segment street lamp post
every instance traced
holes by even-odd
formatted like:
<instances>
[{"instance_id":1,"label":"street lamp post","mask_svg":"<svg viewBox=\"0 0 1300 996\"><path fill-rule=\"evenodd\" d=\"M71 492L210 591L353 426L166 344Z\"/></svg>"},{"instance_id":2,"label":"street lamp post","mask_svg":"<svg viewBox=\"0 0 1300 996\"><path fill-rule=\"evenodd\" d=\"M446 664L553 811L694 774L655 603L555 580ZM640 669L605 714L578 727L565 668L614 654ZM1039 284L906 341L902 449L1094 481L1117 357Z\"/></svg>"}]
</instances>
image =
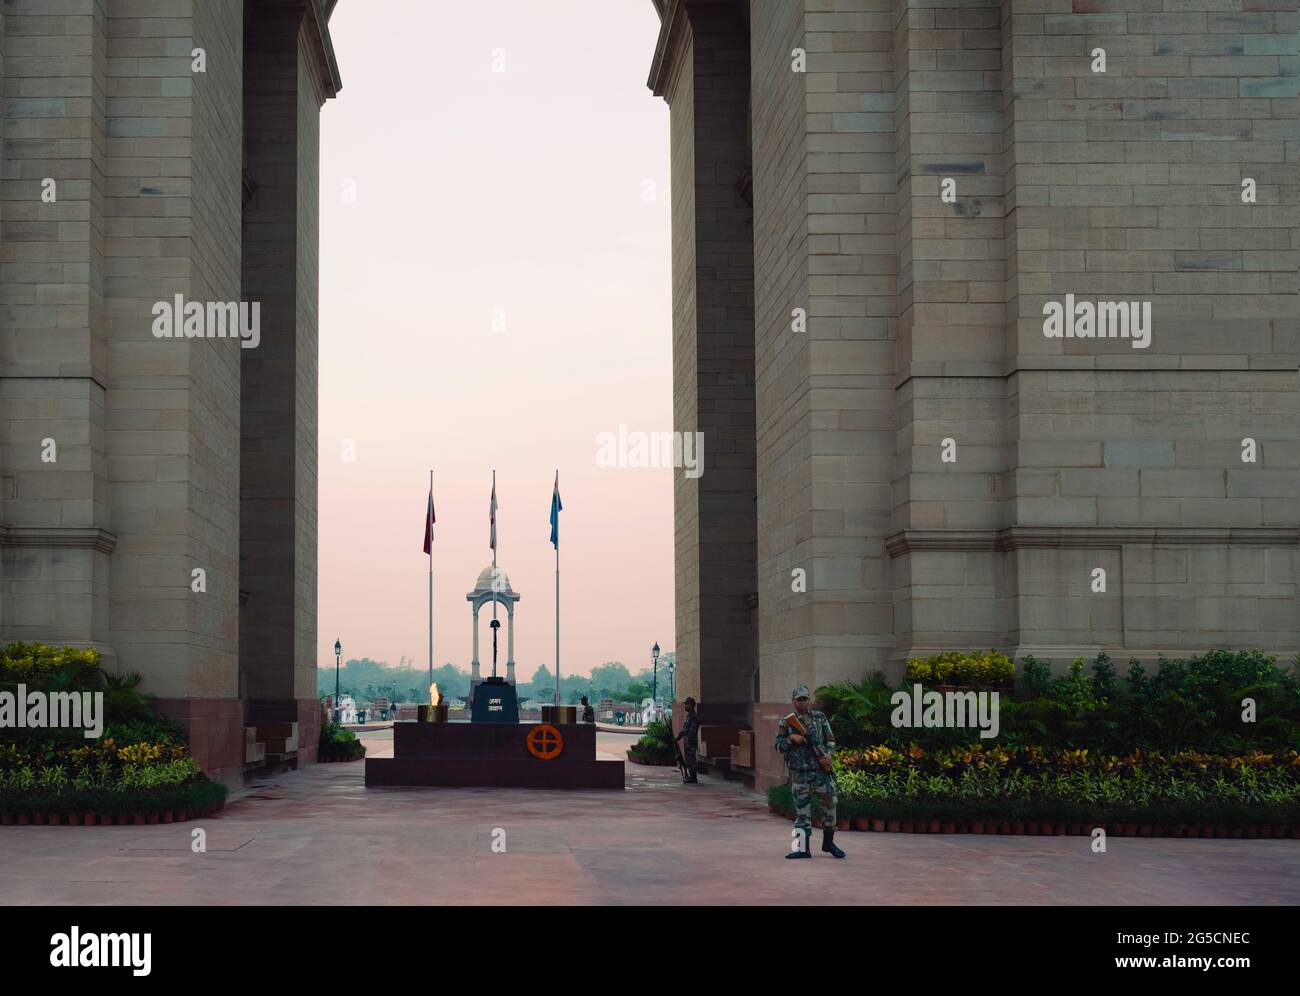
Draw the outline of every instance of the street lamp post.
<instances>
[{"instance_id":1,"label":"street lamp post","mask_svg":"<svg viewBox=\"0 0 1300 996\"><path fill-rule=\"evenodd\" d=\"M653 675L652 682L652 712L657 712L657 662L660 652L660 648L656 640L652 648Z\"/></svg>"},{"instance_id":2,"label":"street lamp post","mask_svg":"<svg viewBox=\"0 0 1300 996\"><path fill-rule=\"evenodd\" d=\"M334 702L334 723L339 724L341 714L340 707L340 676L341 656L342 648L340 639L336 639L334 648L336 656L336 692Z\"/></svg>"},{"instance_id":3,"label":"street lamp post","mask_svg":"<svg viewBox=\"0 0 1300 996\"><path fill-rule=\"evenodd\" d=\"M670 702L675 704L675 657L668 661L667 665L670 684Z\"/></svg>"}]
</instances>

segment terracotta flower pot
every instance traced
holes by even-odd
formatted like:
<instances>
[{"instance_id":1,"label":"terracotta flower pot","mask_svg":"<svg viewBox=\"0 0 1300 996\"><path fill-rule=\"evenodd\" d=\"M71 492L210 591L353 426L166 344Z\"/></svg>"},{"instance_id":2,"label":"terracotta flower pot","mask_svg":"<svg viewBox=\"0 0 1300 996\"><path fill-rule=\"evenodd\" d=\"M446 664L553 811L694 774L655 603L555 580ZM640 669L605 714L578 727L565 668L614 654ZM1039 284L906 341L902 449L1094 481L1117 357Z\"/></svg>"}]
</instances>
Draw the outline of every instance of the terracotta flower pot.
<instances>
[{"instance_id":1,"label":"terracotta flower pot","mask_svg":"<svg viewBox=\"0 0 1300 996\"><path fill-rule=\"evenodd\" d=\"M103 826L111 826L115 821L114 817L110 814L100 814L99 819L99 824Z\"/></svg>"},{"instance_id":2,"label":"terracotta flower pot","mask_svg":"<svg viewBox=\"0 0 1300 996\"><path fill-rule=\"evenodd\" d=\"M836 825L837 830L846 831L850 829L850 820L846 818L844 819L838 819Z\"/></svg>"},{"instance_id":3,"label":"terracotta flower pot","mask_svg":"<svg viewBox=\"0 0 1300 996\"><path fill-rule=\"evenodd\" d=\"M150 825L157 825L160 821L160 814L156 813L150 813L147 818L147 823Z\"/></svg>"},{"instance_id":4,"label":"terracotta flower pot","mask_svg":"<svg viewBox=\"0 0 1300 996\"><path fill-rule=\"evenodd\" d=\"M885 832L885 820L878 818L872 818L870 822L871 830L874 832Z\"/></svg>"},{"instance_id":5,"label":"terracotta flower pot","mask_svg":"<svg viewBox=\"0 0 1300 996\"><path fill-rule=\"evenodd\" d=\"M913 833L913 821L909 820L900 820L900 830L904 833Z\"/></svg>"},{"instance_id":6,"label":"terracotta flower pot","mask_svg":"<svg viewBox=\"0 0 1300 996\"><path fill-rule=\"evenodd\" d=\"M927 832L933 834L937 834L941 832L941 821L937 819L931 819L928 824Z\"/></svg>"},{"instance_id":7,"label":"terracotta flower pot","mask_svg":"<svg viewBox=\"0 0 1300 996\"><path fill-rule=\"evenodd\" d=\"M27 813L19 813L16 818L17 825L24 826L30 825L31 821L31 815Z\"/></svg>"},{"instance_id":8,"label":"terracotta flower pot","mask_svg":"<svg viewBox=\"0 0 1300 996\"><path fill-rule=\"evenodd\" d=\"M46 824L47 816L45 813L36 813L32 815L32 821L33 825L42 826Z\"/></svg>"},{"instance_id":9,"label":"terracotta flower pot","mask_svg":"<svg viewBox=\"0 0 1300 996\"><path fill-rule=\"evenodd\" d=\"M1214 825L1208 824L1203 824L1201 835L1204 838L1213 838L1215 835L1215 829Z\"/></svg>"},{"instance_id":10,"label":"terracotta flower pot","mask_svg":"<svg viewBox=\"0 0 1300 996\"><path fill-rule=\"evenodd\" d=\"M136 826L141 826L145 825L145 816L140 813L134 813L132 816L132 824Z\"/></svg>"},{"instance_id":11,"label":"terracotta flower pot","mask_svg":"<svg viewBox=\"0 0 1300 996\"><path fill-rule=\"evenodd\" d=\"M161 818L161 822L165 824L172 823L174 815L172 811L164 811Z\"/></svg>"},{"instance_id":12,"label":"terracotta flower pot","mask_svg":"<svg viewBox=\"0 0 1300 996\"><path fill-rule=\"evenodd\" d=\"M1184 825L1183 832L1183 836L1190 838L1199 838L1200 834L1200 825Z\"/></svg>"},{"instance_id":13,"label":"terracotta flower pot","mask_svg":"<svg viewBox=\"0 0 1300 996\"><path fill-rule=\"evenodd\" d=\"M81 824L84 826L92 826L96 824L97 820L95 814L87 813L81 817Z\"/></svg>"},{"instance_id":14,"label":"terracotta flower pot","mask_svg":"<svg viewBox=\"0 0 1300 996\"><path fill-rule=\"evenodd\" d=\"M12 814L0 814L0 826L9 826L14 824L14 818Z\"/></svg>"},{"instance_id":15,"label":"terracotta flower pot","mask_svg":"<svg viewBox=\"0 0 1300 996\"><path fill-rule=\"evenodd\" d=\"M1067 834L1067 825L1063 823L1056 823L1054 826L1054 833L1058 836L1062 836Z\"/></svg>"},{"instance_id":16,"label":"terracotta flower pot","mask_svg":"<svg viewBox=\"0 0 1300 996\"><path fill-rule=\"evenodd\" d=\"M1080 824L1075 823L1068 825L1068 833L1071 835L1082 835L1083 832Z\"/></svg>"},{"instance_id":17,"label":"terracotta flower pot","mask_svg":"<svg viewBox=\"0 0 1300 996\"><path fill-rule=\"evenodd\" d=\"M183 822L189 820L189 814L187 810L181 810L175 814L176 822Z\"/></svg>"},{"instance_id":18,"label":"terracotta flower pot","mask_svg":"<svg viewBox=\"0 0 1300 996\"><path fill-rule=\"evenodd\" d=\"M1241 827L1232 827L1229 832L1230 839L1242 839L1244 836L1244 829Z\"/></svg>"},{"instance_id":19,"label":"terracotta flower pot","mask_svg":"<svg viewBox=\"0 0 1300 996\"><path fill-rule=\"evenodd\" d=\"M900 820L886 820L886 828L887 832L896 833L900 830Z\"/></svg>"},{"instance_id":20,"label":"terracotta flower pot","mask_svg":"<svg viewBox=\"0 0 1300 996\"><path fill-rule=\"evenodd\" d=\"M1224 825L1220 824L1215 824L1215 835L1219 838L1227 838L1229 834L1228 828Z\"/></svg>"},{"instance_id":21,"label":"terracotta flower pot","mask_svg":"<svg viewBox=\"0 0 1300 996\"><path fill-rule=\"evenodd\" d=\"M927 821L923 820L914 821L913 832L918 833L926 833L928 829Z\"/></svg>"},{"instance_id":22,"label":"terracotta flower pot","mask_svg":"<svg viewBox=\"0 0 1300 996\"><path fill-rule=\"evenodd\" d=\"M969 826L969 832L973 834L984 834L984 825L982 821L972 821Z\"/></svg>"},{"instance_id":23,"label":"terracotta flower pot","mask_svg":"<svg viewBox=\"0 0 1300 996\"><path fill-rule=\"evenodd\" d=\"M853 828L855 831L864 832L870 830L870 819L866 817L858 817L853 820Z\"/></svg>"},{"instance_id":24,"label":"terracotta flower pot","mask_svg":"<svg viewBox=\"0 0 1300 996\"><path fill-rule=\"evenodd\" d=\"M1021 822L1013 822L1011 825L1011 831L1013 835L1023 835L1025 831L1025 825Z\"/></svg>"},{"instance_id":25,"label":"terracotta flower pot","mask_svg":"<svg viewBox=\"0 0 1300 996\"><path fill-rule=\"evenodd\" d=\"M1029 821L1027 825L1027 833L1031 835L1038 835L1040 832L1040 825L1038 821Z\"/></svg>"},{"instance_id":26,"label":"terracotta flower pot","mask_svg":"<svg viewBox=\"0 0 1300 996\"><path fill-rule=\"evenodd\" d=\"M942 821L942 833L947 834L954 834L956 831L955 821L946 821Z\"/></svg>"},{"instance_id":27,"label":"terracotta flower pot","mask_svg":"<svg viewBox=\"0 0 1300 996\"><path fill-rule=\"evenodd\" d=\"M47 819L48 825L62 825L62 818L61 814L55 813L49 813Z\"/></svg>"},{"instance_id":28,"label":"terracotta flower pot","mask_svg":"<svg viewBox=\"0 0 1300 996\"><path fill-rule=\"evenodd\" d=\"M1138 831L1140 837L1150 837L1152 834L1152 825L1148 823L1139 824Z\"/></svg>"},{"instance_id":29,"label":"terracotta flower pot","mask_svg":"<svg viewBox=\"0 0 1300 996\"><path fill-rule=\"evenodd\" d=\"M1169 834L1174 837L1181 838L1185 836L1185 825L1177 824L1169 828Z\"/></svg>"},{"instance_id":30,"label":"terracotta flower pot","mask_svg":"<svg viewBox=\"0 0 1300 996\"><path fill-rule=\"evenodd\" d=\"M1008 835L1012 833L1012 827L1011 823L1007 821L1003 821L998 824L998 832L1003 835Z\"/></svg>"},{"instance_id":31,"label":"terracotta flower pot","mask_svg":"<svg viewBox=\"0 0 1300 996\"><path fill-rule=\"evenodd\" d=\"M126 814L117 814L114 821L116 825L123 826L128 824L128 818Z\"/></svg>"},{"instance_id":32,"label":"terracotta flower pot","mask_svg":"<svg viewBox=\"0 0 1300 996\"><path fill-rule=\"evenodd\" d=\"M1137 824L1127 823L1123 825L1123 836L1130 837L1137 836L1138 832Z\"/></svg>"}]
</instances>

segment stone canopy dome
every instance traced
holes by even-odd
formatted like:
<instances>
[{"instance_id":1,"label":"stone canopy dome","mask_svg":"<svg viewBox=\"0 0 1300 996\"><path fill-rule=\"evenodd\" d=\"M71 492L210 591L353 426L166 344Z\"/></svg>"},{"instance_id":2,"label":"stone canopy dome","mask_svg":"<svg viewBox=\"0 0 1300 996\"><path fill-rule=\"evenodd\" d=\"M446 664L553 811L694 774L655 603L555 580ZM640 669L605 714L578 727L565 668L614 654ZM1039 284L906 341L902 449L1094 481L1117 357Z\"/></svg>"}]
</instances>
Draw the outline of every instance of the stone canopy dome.
<instances>
[{"instance_id":1,"label":"stone canopy dome","mask_svg":"<svg viewBox=\"0 0 1300 996\"><path fill-rule=\"evenodd\" d=\"M493 591L493 567L489 565L480 572L475 585L475 591ZM499 579L498 590L502 592L508 592L513 590L508 576L504 570L498 566L497 570Z\"/></svg>"}]
</instances>

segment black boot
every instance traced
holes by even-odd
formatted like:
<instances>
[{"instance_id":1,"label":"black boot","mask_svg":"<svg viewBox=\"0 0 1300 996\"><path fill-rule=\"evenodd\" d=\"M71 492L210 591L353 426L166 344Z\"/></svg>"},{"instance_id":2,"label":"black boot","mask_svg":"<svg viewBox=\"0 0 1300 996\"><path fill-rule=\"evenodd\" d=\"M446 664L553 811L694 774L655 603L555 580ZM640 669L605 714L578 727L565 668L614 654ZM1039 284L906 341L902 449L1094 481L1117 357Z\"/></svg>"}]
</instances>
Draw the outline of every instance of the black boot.
<instances>
[{"instance_id":1,"label":"black boot","mask_svg":"<svg viewBox=\"0 0 1300 996\"><path fill-rule=\"evenodd\" d=\"M811 858L809 838L807 834L802 834L801 845L784 856L788 859L794 859Z\"/></svg>"},{"instance_id":2,"label":"black boot","mask_svg":"<svg viewBox=\"0 0 1300 996\"><path fill-rule=\"evenodd\" d=\"M822 851L831 854L834 858L841 859L846 856L844 851L834 844L834 829L831 827L824 827L823 832Z\"/></svg>"},{"instance_id":3,"label":"black boot","mask_svg":"<svg viewBox=\"0 0 1300 996\"><path fill-rule=\"evenodd\" d=\"M698 779L697 774L693 773L683 781L686 784L698 784Z\"/></svg>"}]
</instances>

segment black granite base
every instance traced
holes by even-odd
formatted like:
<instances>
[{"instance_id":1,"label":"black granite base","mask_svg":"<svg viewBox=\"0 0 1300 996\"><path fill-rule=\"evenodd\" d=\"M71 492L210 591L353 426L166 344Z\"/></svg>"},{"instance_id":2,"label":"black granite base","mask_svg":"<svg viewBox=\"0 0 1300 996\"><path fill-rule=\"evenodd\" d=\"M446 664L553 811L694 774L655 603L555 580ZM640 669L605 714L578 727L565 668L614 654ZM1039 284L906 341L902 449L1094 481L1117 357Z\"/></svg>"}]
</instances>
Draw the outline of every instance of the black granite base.
<instances>
[{"instance_id":1,"label":"black granite base","mask_svg":"<svg viewBox=\"0 0 1300 996\"><path fill-rule=\"evenodd\" d=\"M560 738L557 752L554 740L538 745L541 750L555 755L545 758L535 756L528 748L528 734L542 724L529 723L512 724L452 722L447 723L398 722L394 724L394 758L367 758L365 762L365 784L376 786L456 786L623 789L624 785L624 761L596 760L595 737L597 728L590 724L554 724Z\"/></svg>"}]
</instances>

